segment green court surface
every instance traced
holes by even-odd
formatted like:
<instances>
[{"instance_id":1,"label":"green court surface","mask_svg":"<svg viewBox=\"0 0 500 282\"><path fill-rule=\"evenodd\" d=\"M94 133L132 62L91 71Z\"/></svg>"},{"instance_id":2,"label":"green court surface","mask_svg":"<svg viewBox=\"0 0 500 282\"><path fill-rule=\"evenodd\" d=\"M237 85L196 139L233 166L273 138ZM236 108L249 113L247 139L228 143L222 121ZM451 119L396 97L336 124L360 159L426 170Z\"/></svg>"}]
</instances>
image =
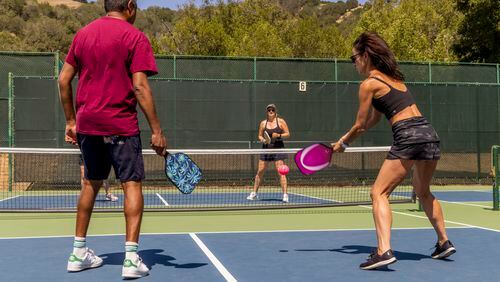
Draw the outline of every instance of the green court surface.
<instances>
[{"instance_id":1,"label":"green court surface","mask_svg":"<svg viewBox=\"0 0 500 282\"><path fill-rule=\"evenodd\" d=\"M307 209L268 210L234 211L184 212L145 212L142 227L142 233L175 233L208 232L256 231L291 230L373 229L373 224L370 206L359 206ZM19 237L72 236L74 231L75 213L0 213L0 238ZM492 201L441 201L448 227L469 227L480 228L500 232L500 211L492 211ZM393 228L416 228L431 227L424 213L418 210L418 204L393 204ZM124 234L124 216L120 213L94 213L88 235ZM490 186L435 186L432 191L492 191Z\"/></svg>"}]
</instances>

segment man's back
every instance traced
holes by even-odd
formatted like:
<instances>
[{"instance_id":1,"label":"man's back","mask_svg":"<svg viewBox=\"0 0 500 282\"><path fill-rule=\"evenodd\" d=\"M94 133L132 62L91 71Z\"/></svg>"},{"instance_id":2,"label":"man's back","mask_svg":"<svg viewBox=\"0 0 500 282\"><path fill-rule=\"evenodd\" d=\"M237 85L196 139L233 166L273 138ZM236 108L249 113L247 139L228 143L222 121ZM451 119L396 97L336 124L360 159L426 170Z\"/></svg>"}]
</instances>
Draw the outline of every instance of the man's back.
<instances>
[{"instance_id":1,"label":"man's back","mask_svg":"<svg viewBox=\"0 0 500 282\"><path fill-rule=\"evenodd\" d=\"M77 132L92 135L113 135L130 136L139 134L136 107L136 100L132 83L132 74L141 71L149 75L157 74L156 66L150 44L145 35L126 21L111 17L103 17L94 21L79 31L75 37L66 60L78 70L79 78L76 101L77 117Z\"/></svg>"}]
</instances>

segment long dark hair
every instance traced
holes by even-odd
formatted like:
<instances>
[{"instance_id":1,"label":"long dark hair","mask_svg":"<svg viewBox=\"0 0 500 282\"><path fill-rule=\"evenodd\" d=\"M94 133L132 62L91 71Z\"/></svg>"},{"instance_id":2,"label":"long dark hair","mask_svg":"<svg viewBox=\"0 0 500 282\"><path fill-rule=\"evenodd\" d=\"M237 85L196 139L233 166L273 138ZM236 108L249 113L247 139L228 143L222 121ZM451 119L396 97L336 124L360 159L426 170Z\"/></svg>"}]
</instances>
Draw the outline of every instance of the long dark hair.
<instances>
[{"instance_id":1,"label":"long dark hair","mask_svg":"<svg viewBox=\"0 0 500 282\"><path fill-rule=\"evenodd\" d=\"M401 80L405 80L404 74L400 70L394 55L385 40L376 33L374 32L364 32L355 40L353 46L360 56L366 52L370 58L372 63L376 69L389 76L396 79Z\"/></svg>"}]
</instances>

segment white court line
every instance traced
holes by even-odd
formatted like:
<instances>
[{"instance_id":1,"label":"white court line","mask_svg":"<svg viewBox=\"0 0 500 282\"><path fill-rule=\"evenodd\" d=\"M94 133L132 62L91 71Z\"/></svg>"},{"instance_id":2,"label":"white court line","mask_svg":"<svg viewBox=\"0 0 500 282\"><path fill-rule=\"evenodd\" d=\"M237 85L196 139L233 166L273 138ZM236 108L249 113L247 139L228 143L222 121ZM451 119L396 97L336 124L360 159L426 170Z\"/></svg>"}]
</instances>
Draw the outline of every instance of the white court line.
<instances>
[{"instance_id":1,"label":"white court line","mask_svg":"<svg viewBox=\"0 0 500 282\"><path fill-rule=\"evenodd\" d=\"M492 191L490 190L433 190L431 187L431 192L441 192L439 193L444 192L477 192L492 193Z\"/></svg>"},{"instance_id":2,"label":"white court line","mask_svg":"<svg viewBox=\"0 0 500 282\"><path fill-rule=\"evenodd\" d=\"M317 199L330 202L339 203L343 203L342 201L332 200L333 199L328 199L317 197L306 195L305 195L298 193L288 193L292 195L296 195L304 197Z\"/></svg>"},{"instance_id":3,"label":"white court line","mask_svg":"<svg viewBox=\"0 0 500 282\"><path fill-rule=\"evenodd\" d=\"M493 208L491 206L487 206L475 204L473 204L461 202L448 201L440 200L438 199L439 202L442 202L451 204L455 204L469 206L479 207L491 209Z\"/></svg>"},{"instance_id":4,"label":"white court line","mask_svg":"<svg viewBox=\"0 0 500 282\"><path fill-rule=\"evenodd\" d=\"M20 195L16 196L10 197L9 198L1 199L0 202L13 199L20 197L22 196Z\"/></svg>"},{"instance_id":5,"label":"white court line","mask_svg":"<svg viewBox=\"0 0 500 282\"><path fill-rule=\"evenodd\" d=\"M168 202L158 193L155 194L159 197L159 198L164 204L165 206L169 206Z\"/></svg>"},{"instance_id":6,"label":"white court line","mask_svg":"<svg viewBox=\"0 0 500 282\"><path fill-rule=\"evenodd\" d=\"M463 223L453 221L445 220L445 222L453 224L455 224L471 228L475 228L496 232L500 232L500 230L492 229L484 227L477 226ZM476 206L481 207L492 208L490 207L485 206L470 204L465 204L456 202L452 202L444 201L437 199L441 202L449 203L454 204L459 204L471 206ZM427 217L409 214L401 212L393 211L392 210L393 213L415 217L425 219L427 219ZM372 209L372 206L358 205L357 206L365 208ZM406 196L401 196L401 197L405 197L410 198ZM325 200L327 199L322 199Z\"/></svg>"},{"instance_id":7,"label":"white court line","mask_svg":"<svg viewBox=\"0 0 500 282\"><path fill-rule=\"evenodd\" d=\"M362 231L375 231L375 228L360 228L356 229L320 229L306 230L308 229L300 230L261 230L251 231L247 230L241 231L207 231L195 232L198 234L235 234L258 233L276 233L299 232L339 232ZM0 237L0 240L27 239L40 239L63 238L73 238L75 235L50 235L46 236L35 236L13 237ZM187 235L193 232L164 232L162 233L141 233L141 235L155 236L168 235ZM421 230L434 229L431 227L402 227L398 228L392 228L392 230ZM124 236L124 233L117 233L115 234L105 234L89 235L86 237L103 237ZM471 229L474 227L458 226L452 227L447 227L447 229Z\"/></svg>"},{"instance_id":8,"label":"white court line","mask_svg":"<svg viewBox=\"0 0 500 282\"><path fill-rule=\"evenodd\" d=\"M226 280L227 281L235 282L237 281L222 264L208 248L198 237L195 233L189 233L190 236L210 260L217 269L223 276Z\"/></svg>"},{"instance_id":9,"label":"white court line","mask_svg":"<svg viewBox=\"0 0 500 282\"><path fill-rule=\"evenodd\" d=\"M447 223L459 225L467 227L480 229L489 231L498 232L500 233L500 230L483 227L468 224L454 221L446 220L443 221ZM392 213L414 217L424 219L428 219L426 216L422 216L410 214L402 212L392 211ZM360 207L366 208L368 209L372 209L372 207L368 206L364 206L360 205Z\"/></svg>"}]
</instances>

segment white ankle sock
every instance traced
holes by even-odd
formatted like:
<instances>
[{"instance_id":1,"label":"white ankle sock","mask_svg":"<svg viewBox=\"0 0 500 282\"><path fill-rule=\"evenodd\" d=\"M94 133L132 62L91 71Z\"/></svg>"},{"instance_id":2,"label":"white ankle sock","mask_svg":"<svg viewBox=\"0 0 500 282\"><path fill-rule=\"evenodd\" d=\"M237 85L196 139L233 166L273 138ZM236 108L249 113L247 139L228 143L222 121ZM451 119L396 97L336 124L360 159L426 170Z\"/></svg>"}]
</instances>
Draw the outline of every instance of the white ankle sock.
<instances>
[{"instance_id":1,"label":"white ankle sock","mask_svg":"<svg viewBox=\"0 0 500 282\"><path fill-rule=\"evenodd\" d=\"M77 257L81 258L85 255L86 249L86 238L84 237L75 237L74 239L73 248L73 255L74 253Z\"/></svg>"},{"instance_id":2,"label":"white ankle sock","mask_svg":"<svg viewBox=\"0 0 500 282\"><path fill-rule=\"evenodd\" d=\"M126 242L125 246L126 256L125 258L128 259L134 260L137 258L138 244L139 243L133 242Z\"/></svg>"}]
</instances>

